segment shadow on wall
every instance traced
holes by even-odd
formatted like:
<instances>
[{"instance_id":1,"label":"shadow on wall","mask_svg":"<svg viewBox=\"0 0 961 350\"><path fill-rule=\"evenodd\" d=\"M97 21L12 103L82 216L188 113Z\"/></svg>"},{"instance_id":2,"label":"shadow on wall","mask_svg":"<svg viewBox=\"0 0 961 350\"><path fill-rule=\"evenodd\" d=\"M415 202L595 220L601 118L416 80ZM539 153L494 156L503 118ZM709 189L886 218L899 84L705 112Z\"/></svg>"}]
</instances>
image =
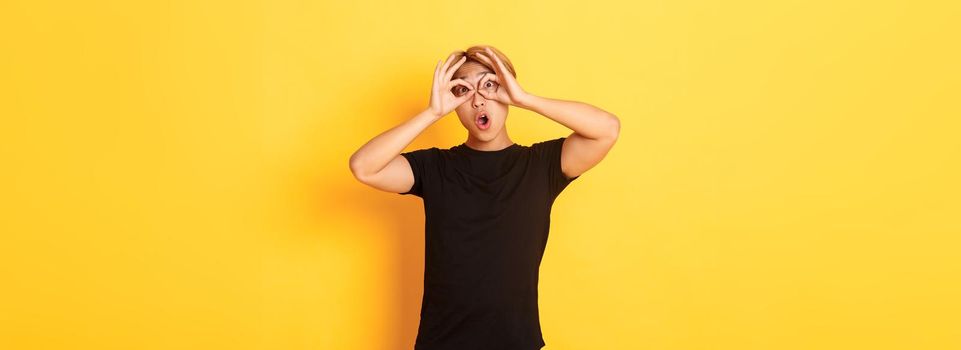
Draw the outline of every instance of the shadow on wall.
<instances>
[{"instance_id":1,"label":"shadow on wall","mask_svg":"<svg viewBox=\"0 0 961 350\"><path fill-rule=\"evenodd\" d=\"M400 76L388 77L380 81L389 83L371 87L369 100L376 100L380 106L374 115L354 114L366 121L356 125L387 125L381 130L366 130L357 133L365 136L343 151L336 163L339 167L331 179L312 179L310 193L320 194L310 198L310 217L337 217L336 211L349 212L349 217L362 217L383 223L368 226L392 228L383 232L373 232L381 239L392 242L393 260L385 260L383 276L393 276L388 289L379 294L387 301L374 303L391 306L394 317L385 320L384 329L391 333L374 335L371 340L373 348L392 350L413 348L419 322L424 280L424 215L422 198L411 195L403 195L379 190L359 182L352 176L347 165L350 155L371 138L388 129L405 121L425 108L429 100L430 82L421 89L410 89L421 80L420 74L415 75L411 73ZM447 147L439 134L425 131L405 151L427 147ZM354 299L350 302L362 305L366 301ZM329 212L330 208L337 208L334 213Z\"/></svg>"}]
</instances>

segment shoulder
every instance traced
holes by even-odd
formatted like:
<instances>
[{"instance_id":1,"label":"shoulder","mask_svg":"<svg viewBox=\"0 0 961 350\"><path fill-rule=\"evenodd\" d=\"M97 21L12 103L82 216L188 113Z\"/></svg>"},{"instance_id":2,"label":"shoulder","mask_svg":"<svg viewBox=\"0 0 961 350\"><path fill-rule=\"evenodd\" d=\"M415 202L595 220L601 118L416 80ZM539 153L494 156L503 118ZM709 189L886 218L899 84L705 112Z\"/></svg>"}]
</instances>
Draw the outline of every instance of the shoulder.
<instances>
[{"instance_id":1,"label":"shoulder","mask_svg":"<svg viewBox=\"0 0 961 350\"><path fill-rule=\"evenodd\" d=\"M535 143L530 147L551 147L555 146L564 142L564 140L568 137L557 137L557 138L540 141Z\"/></svg>"},{"instance_id":2,"label":"shoulder","mask_svg":"<svg viewBox=\"0 0 961 350\"><path fill-rule=\"evenodd\" d=\"M437 147L430 147L428 148L423 148L404 152L400 153L403 155L422 156L434 156L450 152L450 149L444 149Z\"/></svg>"},{"instance_id":3,"label":"shoulder","mask_svg":"<svg viewBox=\"0 0 961 350\"><path fill-rule=\"evenodd\" d=\"M546 140L534 143L530 147L531 151L537 155L548 154L548 155L556 152L560 152L562 148L563 144L567 137L559 137L552 139Z\"/></svg>"},{"instance_id":4,"label":"shoulder","mask_svg":"<svg viewBox=\"0 0 961 350\"><path fill-rule=\"evenodd\" d=\"M441 161L450 156L454 152L449 148L430 147L428 148L424 148L403 152L400 154L410 162L423 164L431 163Z\"/></svg>"}]
</instances>

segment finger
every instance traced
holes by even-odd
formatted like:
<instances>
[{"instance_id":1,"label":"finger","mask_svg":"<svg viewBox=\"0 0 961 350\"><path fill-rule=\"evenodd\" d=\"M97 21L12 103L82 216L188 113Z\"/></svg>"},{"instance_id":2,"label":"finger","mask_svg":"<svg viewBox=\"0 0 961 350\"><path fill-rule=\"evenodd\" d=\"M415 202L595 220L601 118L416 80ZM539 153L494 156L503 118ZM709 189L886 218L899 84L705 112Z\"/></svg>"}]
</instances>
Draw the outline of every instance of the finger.
<instances>
[{"instance_id":1,"label":"finger","mask_svg":"<svg viewBox=\"0 0 961 350\"><path fill-rule=\"evenodd\" d=\"M455 89L459 89L458 85L459 86L463 86L468 90L463 94L468 95L472 94L475 90L469 83L462 79L456 79L449 82L446 90L452 93L457 97L463 97L464 95L457 96L461 92L459 91L455 92Z\"/></svg>"},{"instance_id":2,"label":"finger","mask_svg":"<svg viewBox=\"0 0 961 350\"><path fill-rule=\"evenodd\" d=\"M470 90L474 90L474 87L469 84L470 83L465 80L461 79L453 79L455 80L451 80L448 84L448 89L449 89L455 86L460 85L464 86L470 89Z\"/></svg>"},{"instance_id":3,"label":"finger","mask_svg":"<svg viewBox=\"0 0 961 350\"><path fill-rule=\"evenodd\" d=\"M481 52L476 55L479 59L494 69L495 73L501 73L499 68L490 58L485 55L485 53Z\"/></svg>"},{"instance_id":4,"label":"finger","mask_svg":"<svg viewBox=\"0 0 961 350\"><path fill-rule=\"evenodd\" d=\"M448 71L445 77L445 80L450 80L457 70L462 64L466 62L466 60L467 56L465 55L460 58Z\"/></svg>"},{"instance_id":5,"label":"finger","mask_svg":"<svg viewBox=\"0 0 961 350\"><path fill-rule=\"evenodd\" d=\"M487 91L481 90L477 90L477 93L481 95L483 97L488 100L492 100L500 102L502 102L502 101L496 92L494 93L488 93Z\"/></svg>"},{"instance_id":6,"label":"finger","mask_svg":"<svg viewBox=\"0 0 961 350\"><path fill-rule=\"evenodd\" d=\"M499 58L493 51L490 47L486 47L485 50L489 55L495 61L497 66L500 67L501 71L505 73L509 71L508 70L507 68Z\"/></svg>"},{"instance_id":7,"label":"finger","mask_svg":"<svg viewBox=\"0 0 961 350\"><path fill-rule=\"evenodd\" d=\"M493 74L486 72L485 71L479 80L478 78L478 85L477 83L478 88L483 85L484 82L487 77Z\"/></svg>"},{"instance_id":8,"label":"finger","mask_svg":"<svg viewBox=\"0 0 961 350\"><path fill-rule=\"evenodd\" d=\"M487 81L492 81L497 82L499 81L498 76L499 75L493 74L485 74L483 78L481 79L481 83L483 83Z\"/></svg>"},{"instance_id":9,"label":"finger","mask_svg":"<svg viewBox=\"0 0 961 350\"><path fill-rule=\"evenodd\" d=\"M447 70L451 63L451 60L455 57L456 53L455 51L455 53L451 53L450 55L445 62L441 72L442 72L442 76L446 74Z\"/></svg>"},{"instance_id":10,"label":"finger","mask_svg":"<svg viewBox=\"0 0 961 350\"><path fill-rule=\"evenodd\" d=\"M496 83L497 79L495 74L485 74L485 75L479 82L477 88L479 90L484 90L486 91L490 89L487 86L488 82L494 82L494 86L499 85Z\"/></svg>"},{"instance_id":11,"label":"finger","mask_svg":"<svg viewBox=\"0 0 961 350\"><path fill-rule=\"evenodd\" d=\"M439 59L436 65L435 64L435 69L433 77L432 86L437 87L437 85L439 85L437 81L440 75L439 74L441 66L441 62Z\"/></svg>"},{"instance_id":12,"label":"finger","mask_svg":"<svg viewBox=\"0 0 961 350\"><path fill-rule=\"evenodd\" d=\"M460 97L457 98L455 103L458 105L465 103L467 101L472 98L475 91L473 91L473 90L469 92Z\"/></svg>"},{"instance_id":13,"label":"finger","mask_svg":"<svg viewBox=\"0 0 961 350\"><path fill-rule=\"evenodd\" d=\"M481 52L478 56L482 57L485 62L494 69L497 74L507 74L506 70L503 66L498 64L495 60L497 59L496 56L487 49L489 51Z\"/></svg>"}]
</instances>

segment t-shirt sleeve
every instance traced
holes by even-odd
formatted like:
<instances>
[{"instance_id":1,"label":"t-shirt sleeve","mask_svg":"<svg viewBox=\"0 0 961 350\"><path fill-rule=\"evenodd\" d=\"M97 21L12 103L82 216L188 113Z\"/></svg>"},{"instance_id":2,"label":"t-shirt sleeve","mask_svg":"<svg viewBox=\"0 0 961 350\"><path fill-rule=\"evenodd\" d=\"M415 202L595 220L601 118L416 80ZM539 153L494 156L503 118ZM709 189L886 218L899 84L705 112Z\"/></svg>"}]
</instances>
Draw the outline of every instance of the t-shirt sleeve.
<instances>
[{"instance_id":1,"label":"t-shirt sleeve","mask_svg":"<svg viewBox=\"0 0 961 350\"><path fill-rule=\"evenodd\" d=\"M430 148L401 153L402 156L406 158L411 168L414 179L414 183L408 191L399 193L401 195L413 195L424 198L424 188L428 178L428 171L434 167L434 163L437 147Z\"/></svg>"},{"instance_id":2,"label":"t-shirt sleeve","mask_svg":"<svg viewBox=\"0 0 961 350\"><path fill-rule=\"evenodd\" d=\"M556 139L540 142L535 144L543 165L546 169L548 174L548 180L549 190L552 197L558 196L568 185L568 184L581 176L579 175L569 179L563 172L561 166L561 160L562 148L566 137L561 137Z\"/></svg>"}]
</instances>

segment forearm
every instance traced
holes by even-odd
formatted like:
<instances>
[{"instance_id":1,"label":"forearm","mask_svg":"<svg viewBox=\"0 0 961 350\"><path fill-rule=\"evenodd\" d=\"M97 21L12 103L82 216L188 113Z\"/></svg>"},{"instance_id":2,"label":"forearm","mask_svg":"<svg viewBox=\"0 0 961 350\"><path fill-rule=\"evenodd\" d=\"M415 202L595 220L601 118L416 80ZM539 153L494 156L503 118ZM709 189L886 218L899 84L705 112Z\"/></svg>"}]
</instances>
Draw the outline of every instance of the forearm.
<instances>
[{"instance_id":1,"label":"forearm","mask_svg":"<svg viewBox=\"0 0 961 350\"><path fill-rule=\"evenodd\" d=\"M383 169L413 141L421 133L440 118L426 109L405 122L379 134L360 147L350 158L349 163L351 171L358 177L362 177L366 175L375 174Z\"/></svg>"},{"instance_id":2,"label":"forearm","mask_svg":"<svg viewBox=\"0 0 961 350\"><path fill-rule=\"evenodd\" d=\"M527 93L519 107L534 111L567 127L585 138L596 139L616 138L619 127L619 121L616 116L597 107L581 102L547 98Z\"/></svg>"}]
</instances>

